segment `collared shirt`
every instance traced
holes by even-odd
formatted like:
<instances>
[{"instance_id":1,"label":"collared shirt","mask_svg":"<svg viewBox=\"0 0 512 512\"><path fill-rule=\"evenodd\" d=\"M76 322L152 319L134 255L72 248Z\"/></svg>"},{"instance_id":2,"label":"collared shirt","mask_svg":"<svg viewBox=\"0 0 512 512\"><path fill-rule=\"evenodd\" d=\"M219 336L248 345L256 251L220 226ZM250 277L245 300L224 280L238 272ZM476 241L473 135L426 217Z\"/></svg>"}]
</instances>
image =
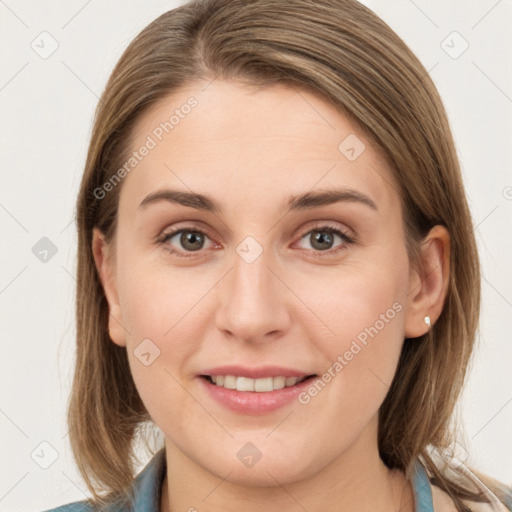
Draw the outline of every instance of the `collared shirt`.
<instances>
[{"instance_id":1,"label":"collared shirt","mask_svg":"<svg viewBox=\"0 0 512 512\"><path fill-rule=\"evenodd\" d=\"M114 505L110 506L105 512L158 512L160 508L161 491L166 472L166 466L165 447L157 452L133 481L132 487L135 500L133 509L126 506ZM411 482L413 486L415 505L415 512L434 512L434 502L436 502L436 512L455 511L455 507L448 500L447 495L437 487L431 484L425 469L420 461L416 461ZM44 512L95 512L97 509L83 501L76 501ZM505 506L492 507L484 504L479 504L474 508L469 509L475 511L480 510L485 511L506 510Z\"/></svg>"}]
</instances>

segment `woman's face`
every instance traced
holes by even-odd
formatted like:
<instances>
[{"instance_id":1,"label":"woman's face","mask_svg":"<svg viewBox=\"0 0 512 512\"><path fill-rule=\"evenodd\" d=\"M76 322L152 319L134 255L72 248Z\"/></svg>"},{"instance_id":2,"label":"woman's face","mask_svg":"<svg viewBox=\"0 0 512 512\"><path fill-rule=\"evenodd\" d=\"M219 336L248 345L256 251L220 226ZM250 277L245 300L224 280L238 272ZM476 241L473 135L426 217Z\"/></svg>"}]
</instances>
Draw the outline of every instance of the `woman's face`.
<instances>
[{"instance_id":1,"label":"woman's face","mask_svg":"<svg viewBox=\"0 0 512 512\"><path fill-rule=\"evenodd\" d=\"M193 466L234 482L271 485L302 479L337 461L377 456L377 414L394 375L404 337L418 336L427 330L408 309L417 280L407 256L397 188L381 154L355 125L319 97L281 85L261 89L220 81L185 88L161 101L139 122L131 150L138 151L121 182L105 189L120 187L115 267L104 261L103 276L111 311L109 328L113 342L126 348L134 381L148 412L165 435L167 449L183 455ZM204 375L224 376L224 387L211 383ZM282 389L296 378L313 376L306 381ZM227 389L232 388L267 390L262 392Z\"/></svg>"}]
</instances>

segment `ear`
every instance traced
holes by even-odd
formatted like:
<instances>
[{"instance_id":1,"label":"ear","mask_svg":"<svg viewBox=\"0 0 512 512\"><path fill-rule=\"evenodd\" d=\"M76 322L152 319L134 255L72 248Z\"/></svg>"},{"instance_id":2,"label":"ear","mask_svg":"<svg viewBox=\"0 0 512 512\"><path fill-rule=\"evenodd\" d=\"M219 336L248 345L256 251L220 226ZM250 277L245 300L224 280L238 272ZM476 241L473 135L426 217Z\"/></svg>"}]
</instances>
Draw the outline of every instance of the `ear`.
<instances>
[{"instance_id":1,"label":"ear","mask_svg":"<svg viewBox=\"0 0 512 512\"><path fill-rule=\"evenodd\" d=\"M428 314L432 326L441 315L449 283L450 261L450 234L444 226L436 225L430 231L422 243L421 251L422 256L417 269L411 267L405 325L405 338L415 338L428 332L429 328L424 319Z\"/></svg>"},{"instance_id":2,"label":"ear","mask_svg":"<svg viewBox=\"0 0 512 512\"><path fill-rule=\"evenodd\" d=\"M113 342L122 347L126 346L126 333L122 323L122 316L118 296L116 279L115 278L115 269L112 262L111 251L115 249L106 243L104 235L97 227L93 228L92 248L95 262L109 307L109 314L108 327L110 336Z\"/></svg>"}]
</instances>

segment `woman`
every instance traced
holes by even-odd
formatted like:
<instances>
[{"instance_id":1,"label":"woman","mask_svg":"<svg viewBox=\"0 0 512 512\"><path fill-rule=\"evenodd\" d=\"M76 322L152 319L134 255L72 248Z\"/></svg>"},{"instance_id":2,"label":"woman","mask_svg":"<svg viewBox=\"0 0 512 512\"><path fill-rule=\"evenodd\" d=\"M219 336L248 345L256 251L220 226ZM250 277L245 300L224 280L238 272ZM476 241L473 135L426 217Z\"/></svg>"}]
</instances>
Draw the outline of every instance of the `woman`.
<instances>
[{"instance_id":1,"label":"woman","mask_svg":"<svg viewBox=\"0 0 512 512\"><path fill-rule=\"evenodd\" d=\"M68 505L59 510L245 510L399 510L403 511L506 510L509 489L471 469L449 423L465 377L478 323L480 278L475 240L451 133L439 95L423 66L393 31L370 11L353 0L291 1L210 0L193 2L162 15L142 31L121 57L100 100L78 201L77 363L69 411L70 439L77 463L94 499ZM140 428L152 421L164 434L165 444L134 481L133 442Z\"/></svg>"}]
</instances>

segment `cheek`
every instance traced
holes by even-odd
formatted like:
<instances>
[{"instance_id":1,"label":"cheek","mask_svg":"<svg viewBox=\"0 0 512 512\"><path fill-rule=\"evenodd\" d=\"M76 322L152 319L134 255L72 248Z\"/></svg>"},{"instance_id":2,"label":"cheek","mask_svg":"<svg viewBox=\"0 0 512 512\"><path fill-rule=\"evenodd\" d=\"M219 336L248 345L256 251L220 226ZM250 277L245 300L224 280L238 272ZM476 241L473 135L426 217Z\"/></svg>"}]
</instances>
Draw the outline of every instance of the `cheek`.
<instances>
[{"instance_id":1,"label":"cheek","mask_svg":"<svg viewBox=\"0 0 512 512\"><path fill-rule=\"evenodd\" d=\"M383 400L395 373L404 338L405 300L407 293L407 262L401 254L388 259L389 266L384 258L371 265L367 260L360 267L354 266L341 272L333 273L330 279L319 281L309 279L303 283L303 289L308 291L308 304L321 320L321 324L317 319L309 324L308 338L315 341L327 361L326 367L321 377L335 392L329 398L356 410L366 409L369 414L375 411ZM333 411L339 410L333 402ZM338 414L346 414L346 409Z\"/></svg>"},{"instance_id":2,"label":"cheek","mask_svg":"<svg viewBox=\"0 0 512 512\"><path fill-rule=\"evenodd\" d=\"M216 279L206 271L196 268L174 268L166 263L159 249L155 249L152 255L132 253L119 264L119 297L124 321L130 334L132 343L138 342L134 336L141 336L158 339L172 345L175 333L183 328L182 325L190 323L190 318L194 316L202 298L215 284Z\"/></svg>"},{"instance_id":3,"label":"cheek","mask_svg":"<svg viewBox=\"0 0 512 512\"><path fill-rule=\"evenodd\" d=\"M152 265L148 260L131 253L129 258L120 259L118 267L119 299L122 315L122 321L126 334L126 348L132 375L142 400L153 418L158 412L158 401L163 396L180 397L178 381L182 379L182 370L186 361L193 352L194 347L186 333L190 328L190 320L196 314L193 305L200 298L200 292L192 290L186 283L183 275L178 272L162 271L161 266ZM180 406L178 397L176 406Z\"/></svg>"},{"instance_id":4,"label":"cheek","mask_svg":"<svg viewBox=\"0 0 512 512\"><path fill-rule=\"evenodd\" d=\"M143 274L132 274L132 278L126 281L126 291L122 306L123 316L128 327L127 347L137 357L141 351L148 352L154 357L156 366L162 366L165 361L165 367L176 373L186 369L186 361L196 350L201 339L201 322L205 316L205 312L201 305L201 298L205 292L201 286L192 287L182 282L184 278L177 275L173 280L169 274L167 282L152 279L151 272L146 270Z\"/></svg>"},{"instance_id":5,"label":"cheek","mask_svg":"<svg viewBox=\"0 0 512 512\"><path fill-rule=\"evenodd\" d=\"M352 340L357 339L363 344L366 340L379 336L391 340L396 339L400 342L404 319L401 313L404 309L407 287L407 277L401 269L407 267L407 263L403 266L398 263L388 266L382 260L374 264L367 262L341 269L336 269L330 274L317 279L307 276L301 277L300 287L303 291L302 295L317 319L309 325L320 326L327 334L323 337L330 355L338 354L339 350L348 349ZM311 339L320 339L319 332L311 331Z\"/></svg>"},{"instance_id":6,"label":"cheek","mask_svg":"<svg viewBox=\"0 0 512 512\"><path fill-rule=\"evenodd\" d=\"M147 290L139 287L136 299L132 298L127 310L131 320L127 348L128 357L132 376L140 397L153 421L165 431L165 427L172 424L174 429L180 428L181 422L176 422L175 418L189 415L191 404L189 395L184 391L185 381L189 376L187 372L187 363L198 348L192 341L190 326L190 320L182 310L183 302L175 299L171 301L161 295L159 290Z\"/></svg>"}]
</instances>

